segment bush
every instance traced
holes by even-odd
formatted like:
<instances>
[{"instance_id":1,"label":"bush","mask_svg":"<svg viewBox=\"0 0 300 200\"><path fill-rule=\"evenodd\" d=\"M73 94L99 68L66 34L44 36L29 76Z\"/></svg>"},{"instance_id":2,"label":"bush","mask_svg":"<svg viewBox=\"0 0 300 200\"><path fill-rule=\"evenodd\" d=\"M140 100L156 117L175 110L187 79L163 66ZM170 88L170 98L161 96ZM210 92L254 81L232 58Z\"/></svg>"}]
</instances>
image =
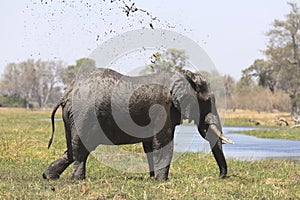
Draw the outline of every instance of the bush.
<instances>
[{"instance_id":1,"label":"bush","mask_svg":"<svg viewBox=\"0 0 300 200\"><path fill-rule=\"evenodd\" d=\"M14 107L25 108L26 106L26 99L20 97L13 95L15 96L0 96L0 107Z\"/></svg>"},{"instance_id":2,"label":"bush","mask_svg":"<svg viewBox=\"0 0 300 200\"><path fill-rule=\"evenodd\" d=\"M275 110L282 112L290 112L291 105L291 101L289 96L288 94L283 92L284 91L278 91L273 94L274 93L271 93L269 89L258 87L255 87L251 88L245 88L236 92L232 97L228 97L227 100L227 108L230 109L244 109L255 110L259 112L262 111L271 112Z\"/></svg>"}]
</instances>

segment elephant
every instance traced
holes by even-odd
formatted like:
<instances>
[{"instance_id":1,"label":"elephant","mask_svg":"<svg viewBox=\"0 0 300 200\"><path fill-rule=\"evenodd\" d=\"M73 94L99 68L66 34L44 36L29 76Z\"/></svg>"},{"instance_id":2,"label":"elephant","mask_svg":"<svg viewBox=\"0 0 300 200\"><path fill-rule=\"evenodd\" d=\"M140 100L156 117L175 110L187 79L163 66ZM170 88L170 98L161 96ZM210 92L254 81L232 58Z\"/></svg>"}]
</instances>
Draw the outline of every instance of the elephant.
<instances>
[{"instance_id":1,"label":"elephant","mask_svg":"<svg viewBox=\"0 0 300 200\"><path fill-rule=\"evenodd\" d=\"M223 143L234 143L223 134L220 120L216 107L215 97L206 78L200 73L194 73L188 70L182 70L174 72L168 71L140 76L131 76L123 75L114 70L107 68L97 68L91 72L83 74L75 79L67 88L62 97L54 108L51 115L52 127L52 134L48 145L50 149L54 134L54 120L55 114L59 107L62 107L62 116L65 130L67 149L61 157L52 163L43 174L44 179L57 179L70 164L74 162L72 178L80 180L86 178L86 162L89 154L99 145L116 145L142 143L148 162L150 176L160 181L168 179L169 171L173 153L173 143L175 127L181 124L186 119L195 123L201 136L209 142L215 159L219 168L221 178L225 178L227 174L227 163L222 148Z\"/></svg>"}]
</instances>

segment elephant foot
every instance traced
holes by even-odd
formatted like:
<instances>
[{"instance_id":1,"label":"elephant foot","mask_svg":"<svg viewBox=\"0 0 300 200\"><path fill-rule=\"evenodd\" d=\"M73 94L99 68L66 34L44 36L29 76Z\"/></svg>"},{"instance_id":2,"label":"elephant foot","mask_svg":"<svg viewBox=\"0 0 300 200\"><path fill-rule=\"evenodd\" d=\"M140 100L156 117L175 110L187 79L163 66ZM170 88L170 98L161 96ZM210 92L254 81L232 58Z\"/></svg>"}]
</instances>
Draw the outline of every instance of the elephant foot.
<instances>
[{"instance_id":1,"label":"elephant foot","mask_svg":"<svg viewBox=\"0 0 300 200\"><path fill-rule=\"evenodd\" d=\"M80 162L81 161L76 161L75 160L74 165L72 176L72 179L75 180L84 180L86 177L86 161Z\"/></svg>"},{"instance_id":2,"label":"elephant foot","mask_svg":"<svg viewBox=\"0 0 300 200\"><path fill-rule=\"evenodd\" d=\"M156 171L155 174L155 180L160 181L166 181L168 178L168 174L169 168L167 167Z\"/></svg>"},{"instance_id":3,"label":"elephant foot","mask_svg":"<svg viewBox=\"0 0 300 200\"><path fill-rule=\"evenodd\" d=\"M67 152L67 150L63 155L63 156L58 159L50 164L47 170L42 175L44 179L58 179L63 172L73 161L68 159Z\"/></svg>"},{"instance_id":4,"label":"elephant foot","mask_svg":"<svg viewBox=\"0 0 300 200\"><path fill-rule=\"evenodd\" d=\"M86 178L85 175L72 175L72 178L70 179L75 180L84 180Z\"/></svg>"},{"instance_id":5,"label":"elephant foot","mask_svg":"<svg viewBox=\"0 0 300 200\"><path fill-rule=\"evenodd\" d=\"M223 168L221 168L220 173L220 178L222 178L223 179L227 177L227 169Z\"/></svg>"},{"instance_id":6,"label":"elephant foot","mask_svg":"<svg viewBox=\"0 0 300 200\"><path fill-rule=\"evenodd\" d=\"M155 175L155 180L160 181L165 181L169 178L163 175L157 175L156 177Z\"/></svg>"},{"instance_id":7,"label":"elephant foot","mask_svg":"<svg viewBox=\"0 0 300 200\"><path fill-rule=\"evenodd\" d=\"M46 173L45 171L42 175L44 179L48 180L52 180L59 179L60 175L56 173L57 174L52 174L46 171Z\"/></svg>"},{"instance_id":8,"label":"elephant foot","mask_svg":"<svg viewBox=\"0 0 300 200\"><path fill-rule=\"evenodd\" d=\"M154 171L151 171L150 174L150 178L154 178L155 176Z\"/></svg>"},{"instance_id":9,"label":"elephant foot","mask_svg":"<svg viewBox=\"0 0 300 200\"><path fill-rule=\"evenodd\" d=\"M227 174L225 173L220 173L220 178L224 179L227 178Z\"/></svg>"}]
</instances>

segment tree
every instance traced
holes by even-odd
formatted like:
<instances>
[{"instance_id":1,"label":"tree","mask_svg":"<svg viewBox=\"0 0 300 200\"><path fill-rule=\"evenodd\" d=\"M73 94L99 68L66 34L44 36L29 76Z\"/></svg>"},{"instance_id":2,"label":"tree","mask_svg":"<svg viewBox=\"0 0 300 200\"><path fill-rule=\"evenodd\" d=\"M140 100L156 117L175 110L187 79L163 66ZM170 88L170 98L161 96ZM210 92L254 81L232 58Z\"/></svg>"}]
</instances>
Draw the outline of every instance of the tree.
<instances>
[{"instance_id":1,"label":"tree","mask_svg":"<svg viewBox=\"0 0 300 200\"><path fill-rule=\"evenodd\" d=\"M258 86L260 86L264 88L269 88L272 93L274 93L274 87L275 83L271 76L272 72L272 68L269 62L262 59L258 59L254 61L254 62L251 66L242 71L242 77L244 82L248 82L250 85L250 79L253 77L257 78L258 84Z\"/></svg>"},{"instance_id":2,"label":"tree","mask_svg":"<svg viewBox=\"0 0 300 200\"><path fill-rule=\"evenodd\" d=\"M1 82L1 91L2 95L9 96L7 97L23 98L26 100L27 106L29 102L32 94L32 90L35 84L36 84L35 80L35 75L33 74L34 70L34 64L33 60L27 60L26 62L18 63L11 63L7 65L4 71Z\"/></svg>"},{"instance_id":3,"label":"tree","mask_svg":"<svg viewBox=\"0 0 300 200\"><path fill-rule=\"evenodd\" d=\"M1 91L2 95L7 96L12 96L20 98L24 98L26 101L26 107L29 107L29 103L37 103L40 108L44 107L49 101L50 96L54 93L60 92L61 90L59 85L61 85L61 80L59 79L59 75L64 67L63 62L59 61L43 61L39 60L35 62L34 60L29 60L19 63L11 63L6 66L5 70L0 83Z\"/></svg>"},{"instance_id":4,"label":"tree","mask_svg":"<svg viewBox=\"0 0 300 200\"><path fill-rule=\"evenodd\" d=\"M163 53L158 52L152 55L151 65L149 63L148 67L141 71L141 74L153 73L157 73L163 71L177 71L181 70L186 64L187 56L184 51L185 50L169 49Z\"/></svg>"},{"instance_id":5,"label":"tree","mask_svg":"<svg viewBox=\"0 0 300 200\"><path fill-rule=\"evenodd\" d=\"M221 78L223 79L224 87L227 99L228 98L229 98L233 96L234 95L235 87L235 81L233 77L229 75L225 75Z\"/></svg>"},{"instance_id":6,"label":"tree","mask_svg":"<svg viewBox=\"0 0 300 200\"><path fill-rule=\"evenodd\" d=\"M4 95L12 96L16 96L21 93L21 86L20 81L18 78L18 76L20 76L21 71L16 63L10 63L5 67L4 72L2 77L1 86L1 94Z\"/></svg>"},{"instance_id":7,"label":"tree","mask_svg":"<svg viewBox=\"0 0 300 200\"><path fill-rule=\"evenodd\" d=\"M83 67L96 68L96 64L95 61L89 58L82 58L77 60L75 65L70 65L64 70L63 70L61 74L62 82L66 85L70 84L73 79L75 79L78 74L78 72L82 66Z\"/></svg>"},{"instance_id":8,"label":"tree","mask_svg":"<svg viewBox=\"0 0 300 200\"><path fill-rule=\"evenodd\" d=\"M242 72L243 74L241 78L237 83L236 86L238 90L243 90L245 88L251 88L255 86L255 82L253 80L251 76L249 76L246 72L245 74L243 70Z\"/></svg>"},{"instance_id":9,"label":"tree","mask_svg":"<svg viewBox=\"0 0 300 200\"><path fill-rule=\"evenodd\" d=\"M36 83L33 88L33 97L37 99L38 104L40 108L47 104L50 96L53 91L55 91L55 86L61 82L59 75L63 69L65 67L64 66L63 62L59 61L52 61L44 62L40 60L39 59L36 63L35 61L35 67L32 74L33 74L34 82Z\"/></svg>"},{"instance_id":10,"label":"tree","mask_svg":"<svg viewBox=\"0 0 300 200\"><path fill-rule=\"evenodd\" d=\"M281 89L287 91L290 95L291 100L292 104L292 109L291 114L294 115L300 114L299 104L300 94L300 53L299 49L300 45L300 12L299 8L296 3L289 2L288 5L290 5L291 9L290 13L285 16L285 20L274 20L272 27L266 34L269 38L268 44L266 50L264 51L270 63L271 74L271 78L276 81L276 88Z\"/></svg>"}]
</instances>

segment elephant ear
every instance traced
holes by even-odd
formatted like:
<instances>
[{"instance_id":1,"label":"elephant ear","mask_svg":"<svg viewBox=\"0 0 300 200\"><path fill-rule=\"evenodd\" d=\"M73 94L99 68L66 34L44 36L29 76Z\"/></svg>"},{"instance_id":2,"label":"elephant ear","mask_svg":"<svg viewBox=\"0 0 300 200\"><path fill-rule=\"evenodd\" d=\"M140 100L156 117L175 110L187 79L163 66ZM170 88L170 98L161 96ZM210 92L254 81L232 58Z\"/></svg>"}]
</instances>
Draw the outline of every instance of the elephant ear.
<instances>
[{"instance_id":1,"label":"elephant ear","mask_svg":"<svg viewBox=\"0 0 300 200\"><path fill-rule=\"evenodd\" d=\"M199 114L199 108L197 98L197 94L194 88L196 84L187 76L179 73L172 77L171 91L172 99L172 100L175 107L180 111L183 116L182 118L184 119L195 120L197 116L201 116Z\"/></svg>"}]
</instances>

